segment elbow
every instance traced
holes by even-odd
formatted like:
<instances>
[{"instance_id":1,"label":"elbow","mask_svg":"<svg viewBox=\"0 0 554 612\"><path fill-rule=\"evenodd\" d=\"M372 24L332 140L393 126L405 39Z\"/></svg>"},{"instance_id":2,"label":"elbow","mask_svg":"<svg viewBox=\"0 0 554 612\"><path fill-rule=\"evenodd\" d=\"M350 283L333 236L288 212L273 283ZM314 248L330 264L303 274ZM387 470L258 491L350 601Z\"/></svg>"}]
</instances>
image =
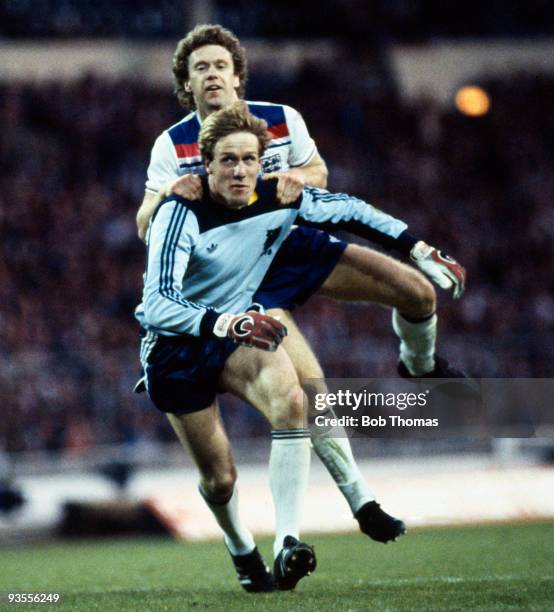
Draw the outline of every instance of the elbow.
<instances>
[{"instance_id":1,"label":"elbow","mask_svg":"<svg viewBox=\"0 0 554 612\"><path fill-rule=\"evenodd\" d=\"M144 211L142 207L138 211L136 215L136 225L138 238L145 243L147 231L150 218Z\"/></svg>"},{"instance_id":2,"label":"elbow","mask_svg":"<svg viewBox=\"0 0 554 612\"><path fill-rule=\"evenodd\" d=\"M190 327L189 322L189 318L183 310L183 306L176 304L174 300L166 294L158 290L154 290L143 297L143 313L144 319L148 326L157 330L162 330L174 334L181 333Z\"/></svg>"},{"instance_id":3,"label":"elbow","mask_svg":"<svg viewBox=\"0 0 554 612\"><path fill-rule=\"evenodd\" d=\"M153 292L145 296L143 302L143 310L145 322L151 327L160 328L164 328L164 323L162 315L164 311L160 306L160 297L159 293Z\"/></svg>"},{"instance_id":4,"label":"elbow","mask_svg":"<svg viewBox=\"0 0 554 612\"><path fill-rule=\"evenodd\" d=\"M327 188L328 180L328 176L329 174L328 169L325 163L321 164L319 182L320 183L316 186L325 189Z\"/></svg>"},{"instance_id":5,"label":"elbow","mask_svg":"<svg viewBox=\"0 0 554 612\"><path fill-rule=\"evenodd\" d=\"M137 212L136 217L137 235L143 241L145 241L150 221L160 200L160 194L155 194L147 193L144 198L142 203Z\"/></svg>"}]
</instances>

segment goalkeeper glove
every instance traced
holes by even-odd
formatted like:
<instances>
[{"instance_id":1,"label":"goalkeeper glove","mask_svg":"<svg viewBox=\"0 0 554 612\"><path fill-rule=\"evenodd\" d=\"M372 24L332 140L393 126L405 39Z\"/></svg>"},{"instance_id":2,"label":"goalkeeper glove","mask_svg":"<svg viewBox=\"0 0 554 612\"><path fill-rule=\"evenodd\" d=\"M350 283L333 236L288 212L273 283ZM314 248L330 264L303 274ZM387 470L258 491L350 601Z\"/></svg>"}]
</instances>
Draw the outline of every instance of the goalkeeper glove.
<instances>
[{"instance_id":1,"label":"goalkeeper glove","mask_svg":"<svg viewBox=\"0 0 554 612\"><path fill-rule=\"evenodd\" d=\"M447 290L453 288L453 298L457 299L464 293L466 278L466 272L465 268L452 258L421 240L415 244L410 253L410 258L422 272L440 287Z\"/></svg>"},{"instance_id":2,"label":"goalkeeper glove","mask_svg":"<svg viewBox=\"0 0 554 612\"><path fill-rule=\"evenodd\" d=\"M246 346L253 347L272 352L276 351L279 345L287 334L287 327L274 318L256 310L257 305L253 305L247 312L236 315L227 313L222 314L217 318L213 330L214 335L221 338L228 337L238 344Z\"/></svg>"}]
</instances>

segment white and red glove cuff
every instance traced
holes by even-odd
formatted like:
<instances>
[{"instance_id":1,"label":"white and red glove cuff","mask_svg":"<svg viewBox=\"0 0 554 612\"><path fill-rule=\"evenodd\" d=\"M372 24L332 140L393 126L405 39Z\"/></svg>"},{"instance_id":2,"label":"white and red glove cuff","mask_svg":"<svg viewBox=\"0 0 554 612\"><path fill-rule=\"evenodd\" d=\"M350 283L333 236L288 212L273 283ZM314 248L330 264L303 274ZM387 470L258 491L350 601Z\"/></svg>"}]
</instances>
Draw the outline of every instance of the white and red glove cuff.
<instances>
[{"instance_id":1,"label":"white and red glove cuff","mask_svg":"<svg viewBox=\"0 0 554 612\"><path fill-rule=\"evenodd\" d=\"M447 290L453 288L453 298L459 298L462 294L465 288L466 276L466 270L456 260L442 252L422 241L418 241L411 250L410 255L411 260L414 261L418 268L440 287Z\"/></svg>"}]
</instances>

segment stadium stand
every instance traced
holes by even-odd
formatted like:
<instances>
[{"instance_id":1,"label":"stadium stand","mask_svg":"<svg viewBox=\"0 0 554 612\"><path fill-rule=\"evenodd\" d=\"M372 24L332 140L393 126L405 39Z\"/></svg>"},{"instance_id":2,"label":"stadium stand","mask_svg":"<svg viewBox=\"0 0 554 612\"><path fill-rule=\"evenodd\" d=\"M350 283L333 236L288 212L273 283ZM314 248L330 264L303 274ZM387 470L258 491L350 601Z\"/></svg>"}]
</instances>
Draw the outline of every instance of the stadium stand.
<instances>
[{"instance_id":1,"label":"stadium stand","mask_svg":"<svg viewBox=\"0 0 554 612\"><path fill-rule=\"evenodd\" d=\"M102 80L90 75L76 83L0 84L0 186L0 301L2 305L0 337L0 400L7 416L0 423L0 446L7 452L41 449L71 453L94 444L174 439L163 421L145 401L136 399L129 391L138 372L137 329L131 313L138 300L144 260L143 247L135 236L134 215L141 197L150 147L156 135L180 116L170 92L156 90L143 83ZM553 77L518 73L505 79L483 79L493 102L489 115L472 119L423 99L408 106L390 93L380 96L346 87L343 74L328 70L299 74L282 101L301 109L330 168L330 188L355 193L410 222L413 228L447 248L469 268L468 296L452 307L442 294L441 348L457 363L486 377L550 377L554 351L554 281L550 270L554 248L554 168ZM317 298L299 313L299 320L331 376L394 375L396 351L386 312L353 304L343 305ZM233 402L232 432L255 433L265 426ZM270 75L254 74L251 87L255 93ZM338 95L320 96L331 87Z\"/></svg>"}]
</instances>

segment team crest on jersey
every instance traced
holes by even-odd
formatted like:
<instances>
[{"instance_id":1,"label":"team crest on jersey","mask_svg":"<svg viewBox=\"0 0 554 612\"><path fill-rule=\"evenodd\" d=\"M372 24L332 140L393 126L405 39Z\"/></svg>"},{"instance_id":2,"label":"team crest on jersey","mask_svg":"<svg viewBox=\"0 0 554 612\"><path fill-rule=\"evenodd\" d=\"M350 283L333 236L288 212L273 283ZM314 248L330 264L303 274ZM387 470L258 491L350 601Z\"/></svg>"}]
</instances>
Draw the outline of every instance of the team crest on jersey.
<instances>
[{"instance_id":1,"label":"team crest on jersey","mask_svg":"<svg viewBox=\"0 0 554 612\"><path fill-rule=\"evenodd\" d=\"M271 254L272 252L271 248L276 241L280 234L282 228L278 227L273 229L267 230L265 243L263 248L262 255Z\"/></svg>"},{"instance_id":2,"label":"team crest on jersey","mask_svg":"<svg viewBox=\"0 0 554 612\"><path fill-rule=\"evenodd\" d=\"M262 161L263 172L266 173L280 171L281 169L281 157L279 154L275 154L263 158Z\"/></svg>"}]
</instances>

